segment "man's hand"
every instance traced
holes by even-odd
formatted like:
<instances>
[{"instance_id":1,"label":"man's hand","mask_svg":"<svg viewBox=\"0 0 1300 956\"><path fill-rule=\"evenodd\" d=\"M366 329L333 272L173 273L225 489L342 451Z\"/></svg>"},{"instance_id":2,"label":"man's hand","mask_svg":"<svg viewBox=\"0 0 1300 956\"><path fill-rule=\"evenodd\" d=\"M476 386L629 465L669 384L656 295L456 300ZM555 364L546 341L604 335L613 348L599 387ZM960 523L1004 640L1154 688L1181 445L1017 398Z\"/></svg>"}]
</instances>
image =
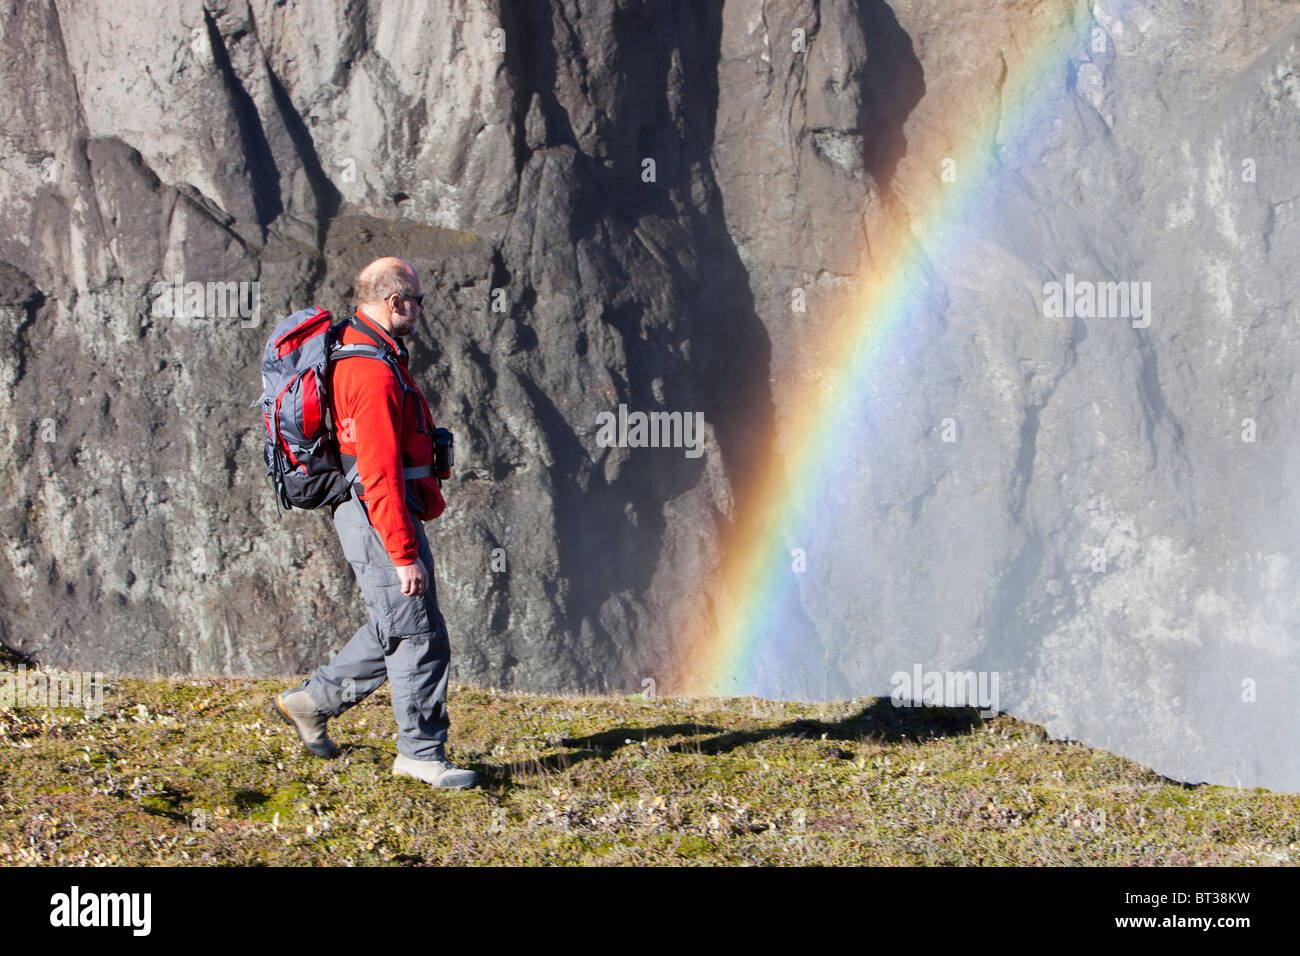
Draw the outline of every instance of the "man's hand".
<instances>
[{"instance_id":1,"label":"man's hand","mask_svg":"<svg viewBox=\"0 0 1300 956\"><path fill-rule=\"evenodd\" d=\"M427 590L428 584L428 573L421 560L418 557L414 563L396 567L403 595L415 596L424 594Z\"/></svg>"}]
</instances>

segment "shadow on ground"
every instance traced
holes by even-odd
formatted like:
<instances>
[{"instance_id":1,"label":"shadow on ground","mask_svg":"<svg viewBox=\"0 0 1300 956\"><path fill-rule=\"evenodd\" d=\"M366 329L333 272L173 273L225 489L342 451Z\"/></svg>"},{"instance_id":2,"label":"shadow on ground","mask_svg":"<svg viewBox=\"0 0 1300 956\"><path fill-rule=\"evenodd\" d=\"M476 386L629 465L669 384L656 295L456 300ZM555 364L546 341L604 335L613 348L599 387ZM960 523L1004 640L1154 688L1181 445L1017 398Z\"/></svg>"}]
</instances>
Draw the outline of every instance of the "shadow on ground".
<instances>
[{"instance_id":1,"label":"shadow on ground","mask_svg":"<svg viewBox=\"0 0 1300 956\"><path fill-rule=\"evenodd\" d=\"M516 762L501 766L475 765L485 784L508 784L517 776L566 770L576 764L591 759L607 760L622 748L642 746L654 740L687 736L694 739L677 742L666 748L669 753L696 753L711 756L726 754L738 748L774 738L817 739L888 744L908 740L921 741L974 733L983 724L977 708L897 708L887 699L878 699L853 716L832 722L801 718L770 727L751 730L731 730L707 723L684 722L647 727L620 726L586 736L562 738L561 745L575 750ZM842 760L854 756L853 752L837 747L828 755Z\"/></svg>"}]
</instances>

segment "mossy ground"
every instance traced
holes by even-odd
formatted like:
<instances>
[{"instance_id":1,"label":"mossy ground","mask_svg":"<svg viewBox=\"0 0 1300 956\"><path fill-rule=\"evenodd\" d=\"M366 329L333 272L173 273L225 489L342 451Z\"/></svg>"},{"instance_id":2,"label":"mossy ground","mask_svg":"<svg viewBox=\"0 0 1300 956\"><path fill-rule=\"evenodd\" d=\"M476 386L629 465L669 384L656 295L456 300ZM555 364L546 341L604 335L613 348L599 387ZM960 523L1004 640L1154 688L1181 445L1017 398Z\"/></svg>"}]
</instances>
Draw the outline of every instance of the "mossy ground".
<instances>
[{"instance_id":1,"label":"mossy ground","mask_svg":"<svg viewBox=\"0 0 1300 956\"><path fill-rule=\"evenodd\" d=\"M296 681L212 679L110 681L101 716L35 707L0 711L0 864L444 865L449 864L1277 864L1300 860L1300 796L1172 782L1130 761L1074 743L1049 741L1040 728L1004 716L982 721L973 710L894 709L887 700L864 699L825 706L731 698L554 697L454 687L450 756L480 774L480 789L448 793L391 773L395 728L386 687L330 725L343 755L329 762L307 756L290 729L265 714L268 696Z\"/></svg>"}]
</instances>

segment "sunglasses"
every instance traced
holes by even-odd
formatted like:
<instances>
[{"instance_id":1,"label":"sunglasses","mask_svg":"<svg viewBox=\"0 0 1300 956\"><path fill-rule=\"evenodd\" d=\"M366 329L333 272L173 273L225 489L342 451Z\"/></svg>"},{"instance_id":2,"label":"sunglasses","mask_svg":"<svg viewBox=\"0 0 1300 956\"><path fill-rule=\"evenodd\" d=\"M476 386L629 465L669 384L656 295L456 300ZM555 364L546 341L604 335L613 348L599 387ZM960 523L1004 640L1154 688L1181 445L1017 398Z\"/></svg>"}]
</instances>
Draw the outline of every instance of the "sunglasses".
<instances>
[{"instance_id":1,"label":"sunglasses","mask_svg":"<svg viewBox=\"0 0 1300 956\"><path fill-rule=\"evenodd\" d=\"M395 294L401 298L413 300L422 306L426 294L412 295Z\"/></svg>"}]
</instances>

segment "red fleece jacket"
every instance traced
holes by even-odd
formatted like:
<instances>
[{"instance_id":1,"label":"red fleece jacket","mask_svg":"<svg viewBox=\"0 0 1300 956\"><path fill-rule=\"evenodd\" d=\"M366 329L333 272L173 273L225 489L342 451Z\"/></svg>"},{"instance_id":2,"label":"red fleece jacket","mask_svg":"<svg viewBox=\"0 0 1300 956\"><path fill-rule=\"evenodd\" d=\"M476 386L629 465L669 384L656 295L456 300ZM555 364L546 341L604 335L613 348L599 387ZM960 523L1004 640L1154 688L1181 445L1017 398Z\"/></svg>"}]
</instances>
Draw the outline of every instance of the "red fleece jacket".
<instances>
[{"instance_id":1,"label":"red fleece jacket","mask_svg":"<svg viewBox=\"0 0 1300 956\"><path fill-rule=\"evenodd\" d=\"M412 515L425 522L441 515L446 505L434 475L406 482L402 468L434 464L433 420L427 401L409 373L405 349L358 308L356 318L381 338L396 356L407 389L405 396L390 365L370 357L347 357L330 364L330 404L341 453L356 457L367 513L395 566L411 565L419 556ZM342 330L342 344L375 344L371 339L349 325Z\"/></svg>"}]
</instances>

